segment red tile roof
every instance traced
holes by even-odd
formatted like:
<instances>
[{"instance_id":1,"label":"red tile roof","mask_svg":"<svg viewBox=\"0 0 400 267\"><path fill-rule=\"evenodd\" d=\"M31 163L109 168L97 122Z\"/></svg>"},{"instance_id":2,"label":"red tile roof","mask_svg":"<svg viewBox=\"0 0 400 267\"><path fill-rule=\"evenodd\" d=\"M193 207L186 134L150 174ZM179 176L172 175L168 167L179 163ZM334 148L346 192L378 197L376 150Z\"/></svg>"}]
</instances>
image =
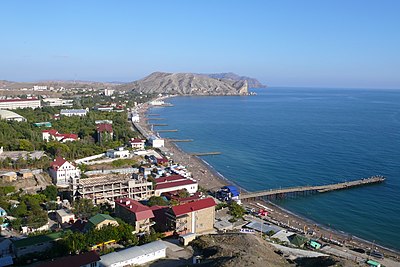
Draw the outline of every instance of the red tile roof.
<instances>
[{"instance_id":1,"label":"red tile roof","mask_svg":"<svg viewBox=\"0 0 400 267\"><path fill-rule=\"evenodd\" d=\"M195 211L201 210L207 208L214 207L216 204L213 198L206 198L180 205L174 206L172 208L172 212L176 215L174 216L179 216Z\"/></svg>"},{"instance_id":2,"label":"red tile roof","mask_svg":"<svg viewBox=\"0 0 400 267\"><path fill-rule=\"evenodd\" d=\"M98 124L97 127L97 131L102 132L107 132L112 133L113 131L112 124L104 123L100 124Z\"/></svg>"},{"instance_id":3,"label":"red tile roof","mask_svg":"<svg viewBox=\"0 0 400 267\"><path fill-rule=\"evenodd\" d=\"M58 131L54 129L50 129L48 130L43 130L42 133L49 133L51 135L57 135L58 133Z\"/></svg>"},{"instance_id":4,"label":"red tile roof","mask_svg":"<svg viewBox=\"0 0 400 267\"><path fill-rule=\"evenodd\" d=\"M146 141L141 139L135 138L137 139L132 139L128 142L133 143L143 143Z\"/></svg>"},{"instance_id":5,"label":"red tile roof","mask_svg":"<svg viewBox=\"0 0 400 267\"><path fill-rule=\"evenodd\" d=\"M58 130L52 129L48 129L50 130L43 130L42 133L48 133L53 136L56 137L61 137L63 139L72 139L76 140L78 139L78 135L76 134L62 134L57 131Z\"/></svg>"},{"instance_id":6,"label":"red tile roof","mask_svg":"<svg viewBox=\"0 0 400 267\"><path fill-rule=\"evenodd\" d=\"M31 98L33 99L6 99L0 100L0 102L16 102L31 101L36 101L39 99L35 98Z\"/></svg>"},{"instance_id":7,"label":"red tile roof","mask_svg":"<svg viewBox=\"0 0 400 267\"><path fill-rule=\"evenodd\" d=\"M199 192L197 192L191 196L183 198L180 198L179 195L178 196L180 190L175 190L177 191L165 192L160 195L165 197L170 200L172 199L177 200L181 205L181 203L185 203L190 202L195 200L200 199L201 195L201 193Z\"/></svg>"},{"instance_id":8,"label":"red tile roof","mask_svg":"<svg viewBox=\"0 0 400 267\"><path fill-rule=\"evenodd\" d=\"M196 184L198 183L194 181L189 179L185 179L187 180L181 180L172 182L168 182L159 184L157 184L155 189L158 190L168 188L172 188L187 185Z\"/></svg>"},{"instance_id":9,"label":"red tile roof","mask_svg":"<svg viewBox=\"0 0 400 267\"><path fill-rule=\"evenodd\" d=\"M67 162L64 158L60 157L58 157L50 164L51 168L58 170L57 169L60 167L66 162Z\"/></svg>"},{"instance_id":10,"label":"red tile roof","mask_svg":"<svg viewBox=\"0 0 400 267\"><path fill-rule=\"evenodd\" d=\"M184 177L179 175L169 175L171 176L160 177L155 179L156 183L159 184L167 182L182 180L186 180L187 178Z\"/></svg>"},{"instance_id":11,"label":"red tile roof","mask_svg":"<svg viewBox=\"0 0 400 267\"><path fill-rule=\"evenodd\" d=\"M151 218L155 218L154 217L153 211L149 208L151 207L146 206L135 200L128 198L120 198L122 199L117 199L115 200L115 204L120 206L135 214L136 220L139 221Z\"/></svg>"},{"instance_id":12,"label":"red tile roof","mask_svg":"<svg viewBox=\"0 0 400 267\"><path fill-rule=\"evenodd\" d=\"M78 135L76 134L59 134L55 136L60 136L64 138L62 139L74 139L74 140L78 139Z\"/></svg>"},{"instance_id":13,"label":"red tile roof","mask_svg":"<svg viewBox=\"0 0 400 267\"><path fill-rule=\"evenodd\" d=\"M39 267L77 267L89 265L91 263L97 262L101 260L98 254L94 251L90 251L82 254L72 256L68 256L60 258L57 259L51 262L44 263L39 265Z\"/></svg>"}]
</instances>

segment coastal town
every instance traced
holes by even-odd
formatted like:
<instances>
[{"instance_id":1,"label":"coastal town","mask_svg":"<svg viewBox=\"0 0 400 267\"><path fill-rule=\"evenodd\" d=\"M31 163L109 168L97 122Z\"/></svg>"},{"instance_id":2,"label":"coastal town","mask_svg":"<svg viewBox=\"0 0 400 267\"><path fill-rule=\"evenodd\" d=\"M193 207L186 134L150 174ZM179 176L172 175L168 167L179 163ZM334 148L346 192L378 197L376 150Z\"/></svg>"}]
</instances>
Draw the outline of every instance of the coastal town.
<instances>
[{"instance_id":1,"label":"coastal town","mask_svg":"<svg viewBox=\"0 0 400 267\"><path fill-rule=\"evenodd\" d=\"M271 251L282 258L282 266L303 266L296 263L298 259L311 259L321 266L328 261L346 266L399 266L399 252L323 227L284 210L259 194L247 199L245 191L220 175L197 156L188 154L177 147L173 140L161 137L149 121L151 115L148 110L154 107L172 107L167 101L171 95L134 93L106 88L77 88L69 89L36 85L17 94L2 88L0 100L0 218L1 225L0 254L0 266L22 265L43 266L58 266L62 263L71 262L71 266L134 266L139 265L170 266L206 264L216 260L199 247L199 239L207 237L232 237L254 238L271 246ZM363 178L360 183L385 181L383 177L373 177L371 181ZM354 184L342 184L340 189Z\"/></svg>"}]
</instances>

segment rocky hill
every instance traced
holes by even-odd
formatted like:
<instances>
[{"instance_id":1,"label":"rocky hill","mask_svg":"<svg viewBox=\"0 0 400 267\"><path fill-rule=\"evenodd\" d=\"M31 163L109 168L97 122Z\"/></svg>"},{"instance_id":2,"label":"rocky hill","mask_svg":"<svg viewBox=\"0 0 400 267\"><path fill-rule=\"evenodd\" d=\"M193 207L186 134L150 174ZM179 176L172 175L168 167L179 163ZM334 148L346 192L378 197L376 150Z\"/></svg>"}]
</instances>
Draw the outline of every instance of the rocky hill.
<instances>
[{"instance_id":1,"label":"rocky hill","mask_svg":"<svg viewBox=\"0 0 400 267\"><path fill-rule=\"evenodd\" d=\"M228 73L223 73L205 74L205 75L211 78L220 79L228 79L238 81L242 81L246 80L248 83L248 87L251 88L264 88L268 87L257 80L257 79L245 76L240 76L234 73L230 72Z\"/></svg>"},{"instance_id":2,"label":"rocky hill","mask_svg":"<svg viewBox=\"0 0 400 267\"><path fill-rule=\"evenodd\" d=\"M160 93L167 94L192 95L248 95L248 86L246 80L216 79L204 75L189 73L173 73L155 72L144 78L128 84L118 85L116 89L138 92L136 93L156 94Z\"/></svg>"}]
</instances>

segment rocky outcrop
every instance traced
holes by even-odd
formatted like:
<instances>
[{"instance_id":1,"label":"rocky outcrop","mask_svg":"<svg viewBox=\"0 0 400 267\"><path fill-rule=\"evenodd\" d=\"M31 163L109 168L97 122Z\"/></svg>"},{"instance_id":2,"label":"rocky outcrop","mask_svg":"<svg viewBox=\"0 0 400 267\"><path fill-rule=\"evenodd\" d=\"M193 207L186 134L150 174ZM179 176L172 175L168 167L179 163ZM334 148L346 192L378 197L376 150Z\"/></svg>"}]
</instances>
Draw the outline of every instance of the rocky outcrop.
<instances>
[{"instance_id":1,"label":"rocky outcrop","mask_svg":"<svg viewBox=\"0 0 400 267\"><path fill-rule=\"evenodd\" d=\"M118 86L117 89L132 91L137 93L156 94L160 93L165 94L192 95L248 95L248 85L246 80L216 79L204 75L189 73L171 73L155 72L140 80Z\"/></svg>"},{"instance_id":2,"label":"rocky outcrop","mask_svg":"<svg viewBox=\"0 0 400 267\"><path fill-rule=\"evenodd\" d=\"M231 72L227 73L221 73L207 74L203 74L211 78L220 79L226 79L238 81L247 81L249 89L250 88L266 88L267 86L260 83L257 79L245 76L240 76L234 73Z\"/></svg>"}]
</instances>

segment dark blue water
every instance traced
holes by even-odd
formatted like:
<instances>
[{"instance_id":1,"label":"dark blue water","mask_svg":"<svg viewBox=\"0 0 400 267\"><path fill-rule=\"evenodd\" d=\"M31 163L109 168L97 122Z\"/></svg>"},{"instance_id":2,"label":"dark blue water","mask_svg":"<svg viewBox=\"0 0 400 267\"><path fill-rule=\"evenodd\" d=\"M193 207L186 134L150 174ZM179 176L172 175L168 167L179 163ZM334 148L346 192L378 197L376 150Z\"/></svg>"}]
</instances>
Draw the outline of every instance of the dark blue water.
<instances>
[{"instance_id":1,"label":"dark blue water","mask_svg":"<svg viewBox=\"0 0 400 267\"><path fill-rule=\"evenodd\" d=\"M190 138L196 140L191 143L179 143L180 148L190 152L221 151L222 155L203 158L226 177L246 189L255 190L293 186L322 184L362 178L378 174L386 176L388 180L382 184L286 200L278 203L284 207L317 222L393 248L400 249L400 90L373 90L268 88L267 90L256 90L258 96L240 97L179 97L168 100L176 106L152 110L165 118L169 129L180 129L177 133L162 134L163 136L183 139Z\"/></svg>"}]
</instances>

